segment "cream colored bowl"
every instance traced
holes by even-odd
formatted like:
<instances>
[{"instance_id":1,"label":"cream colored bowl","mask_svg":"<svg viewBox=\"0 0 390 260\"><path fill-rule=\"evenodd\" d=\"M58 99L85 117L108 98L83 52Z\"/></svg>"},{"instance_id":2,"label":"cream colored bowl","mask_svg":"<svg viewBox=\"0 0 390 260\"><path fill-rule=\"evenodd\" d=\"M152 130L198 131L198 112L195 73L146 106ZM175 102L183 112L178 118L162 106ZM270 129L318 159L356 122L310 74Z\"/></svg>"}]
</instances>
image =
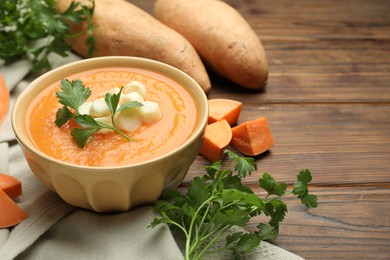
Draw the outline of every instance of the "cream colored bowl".
<instances>
[{"instance_id":1,"label":"cream colored bowl","mask_svg":"<svg viewBox=\"0 0 390 260\"><path fill-rule=\"evenodd\" d=\"M173 67L160 62L141 58L129 57L103 57L87 59L57 68L41 76L32 82L20 95L16 101L12 114L12 127L29 165L32 171L36 176L46 187L55 192L67 202L76 206L101 212L124 211L136 206L152 203L158 199L164 189L177 187L183 179L198 153L203 139L204 129L207 123L208 109L206 96L200 86L188 75ZM92 69L117 66L139 68L154 71L174 79L187 89L194 99L199 113L194 131L184 144L164 155L154 159L141 163L126 166L108 167L92 167L70 164L50 157L39 150L29 138L26 128L26 111L33 98L45 88L51 84L78 72Z\"/></svg>"}]
</instances>

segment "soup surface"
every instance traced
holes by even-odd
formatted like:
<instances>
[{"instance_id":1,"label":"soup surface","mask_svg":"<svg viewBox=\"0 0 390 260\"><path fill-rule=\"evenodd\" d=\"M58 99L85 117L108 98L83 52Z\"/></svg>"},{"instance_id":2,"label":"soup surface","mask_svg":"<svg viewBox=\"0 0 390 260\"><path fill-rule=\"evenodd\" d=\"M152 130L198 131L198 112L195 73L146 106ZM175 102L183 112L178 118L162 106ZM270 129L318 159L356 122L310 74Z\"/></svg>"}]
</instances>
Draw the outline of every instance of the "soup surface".
<instances>
[{"instance_id":1,"label":"soup surface","mask_svg":"<svg viewBox=\"0 0 390 260\"><path fill-rule=\"evenodd\" d=\"M28 109L26 125L30 136L34 143L41 151L54 158L73 164L95 166L108 166L127 165L152 159L160 156L180 146L193 132L197 115L196 105L192 97L180 84L169 78L147 70L128 68L108 68L87 71L66 77L70 80L80 79L86 87L91 88L92 94L88 101L92 101L97 98L103 93L115 87L121 87L133 80L139 81L145 85L147 92L146 100L157 102L163 115L159 121L150 124L144 123L134 131L125 133L135 141L130 142L115 132L109 133L98 133L92 142L88 143L83 149L79 148L73 140L70 131L75 125L72 120L60 128L55 125L56 112L61 106L54 92L60 90L59 81L51 85L34 98Z\"/></svg>"}]
</instances>

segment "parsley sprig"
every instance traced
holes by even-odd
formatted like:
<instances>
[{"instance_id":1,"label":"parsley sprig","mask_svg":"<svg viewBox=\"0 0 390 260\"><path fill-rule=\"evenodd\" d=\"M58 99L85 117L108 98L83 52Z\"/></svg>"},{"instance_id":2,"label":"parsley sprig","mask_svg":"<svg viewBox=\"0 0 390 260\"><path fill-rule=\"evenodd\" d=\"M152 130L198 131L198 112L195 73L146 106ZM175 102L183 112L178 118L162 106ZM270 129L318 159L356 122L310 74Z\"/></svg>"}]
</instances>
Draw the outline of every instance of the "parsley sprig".
<instances>
[{"instance_id":1,"label":"parsley sprig","mask_svg":"<svg viewBox=\"0 0 390 260\"><path fill-rule=\"evenodd\" d=\"M191 183L186 194L182 194L175 190L169 190L165 191L155 205L155 209L160 213L161 217L156 217L149 227L154 227L162 223L166 223L171 227L182 231L186 237L185 254L185 259L200 259L220 251L229 250L238 258L243 254L248 253L258 246L262 240L270 241L277 238L279 230L279 223L284 220L287 209L287 205L280 199L290 194L296 195L306 207L317 207L317 196L309 194L307 186L312 177L309 170L304 170L299 172L296 183L291 191L287 191L287 184L277 182L266 172L259 180L259 186L268 193L263 199L258 196L240 181L258 168L253 158L240 156L226 149L229 159L224 166L220 160L206 167L206 175L195 177ZM263 214L269 218L269 222L257 224L257 231L252 233L246 232L231 232L227 235L228 231L234 226L242 227L246 226L251 218ZM226 238L224 248L211 249L213 244L225 234ZM229 169L234 164L234 170Z\"/></svg>"},{"instance_id":2,"label":"parsley sprig","mask_svg":"<svg viewBox=\"0 0 390 260\"><path fill-rule=\"evenodd\" d=\"M1 0L0 5L0 58L7 63L26 57L31 58L33 65L33 70L37 71L52 68L48 58L48 54L55 53L65 58L71 49L71 45L67 41L67 39L82 36L80 35L87 34L86 42L89 47L88 54L90 57L95 47L95 39L92 33L94 26L92 22L92 17L95 6L94 0L89 0L92 5L88 6L73 1L65 11L61 13L56 12L56 6L57 0ZM68 23L78 24L82 22L86 22L85 30L74 35L70 30Z\"/></svg>"},{"instance_id":3,"label":"parsley sprig","mask_svg":"<svg viewBox=\"0 0 390 260\"><path fill-rule=\"evenodd\" d=\"M79 107L90 97L91 93L90 88L84 86L82 81L78 79L71 81L64 79L60 82L61 91L56 91L56 97L63 106L57 110L55 124L60 128L70 120L74 118L74 122L81 127L75 127L71 130L71 134L76 143L80 148L84 148L87 143L93 140L97 132L102 129L109 129L118 133L129 141L133 141L131 138L116 127L114 118L117 113L126 109L140 107L142 103L135 101L125 103L119 106L119 102L123 87L120 89L119 93L115 94L106 93L104 99L110 110L111 114L111 121L112 125L97 121L91 116L87 114L79 114Z\"/></svg>"}]
</instances>

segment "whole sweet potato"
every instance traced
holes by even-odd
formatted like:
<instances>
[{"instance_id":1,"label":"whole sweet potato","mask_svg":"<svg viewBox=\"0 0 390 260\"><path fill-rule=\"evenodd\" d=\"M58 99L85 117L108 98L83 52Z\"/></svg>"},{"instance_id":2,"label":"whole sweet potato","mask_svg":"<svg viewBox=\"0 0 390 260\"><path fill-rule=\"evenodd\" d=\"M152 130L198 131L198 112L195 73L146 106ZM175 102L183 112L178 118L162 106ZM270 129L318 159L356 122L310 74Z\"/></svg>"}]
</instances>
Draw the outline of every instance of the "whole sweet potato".
<instances>
[{"instance_id":1,"label":"whole sweet potato","mask_svg":"<svg viewBox=\"0 0 390 260\"><path fill-rule=\"evenodd\" d=\"M157 60L171 65L185 72L195 80L203 89L206 93L210 88L211 84L205 68L199 56L192 45L183 36L159 21L149 14L129 2L122 0L95 0L95 10L93 16L93 23L95 27L93 34L96 40L96 49L92 56L110 56L114 55L125 56L135 56ZM69 40L74 51L85 58L87 52L86 35L76 38ZM64 12L73 0L57 0L57 11ZM86 24L71 25L71 31L75 33L81 32ZM82 4L89 5L91 1L83 0L76 0Z\"/></svg>"},{"instance_id":2,"label":"whole sweet potato","mask_svg":"<svg viewBox=\"0 0 390 260\"><path fill-rule=\"evenodd\" d=\"M244 87L251 89L260 89L266 85L268 77L268 68L266 55L260 39L243 17L233 8L224 2L217 0L157 0L154 6L154 16L165 24L174 29L186 37L195 48L201 57L213 70L234 82Z\"/></svg>"}]
</instances>

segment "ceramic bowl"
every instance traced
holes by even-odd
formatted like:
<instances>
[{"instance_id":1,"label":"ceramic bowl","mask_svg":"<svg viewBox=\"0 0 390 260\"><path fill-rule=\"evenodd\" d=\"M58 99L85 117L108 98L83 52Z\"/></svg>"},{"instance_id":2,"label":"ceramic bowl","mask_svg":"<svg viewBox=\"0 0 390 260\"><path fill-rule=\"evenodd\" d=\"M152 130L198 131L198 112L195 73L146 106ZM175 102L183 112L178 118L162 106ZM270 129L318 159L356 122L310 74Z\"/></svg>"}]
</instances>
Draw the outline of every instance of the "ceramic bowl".
<instances>
[{"instance_id":1,"label":"ceramic bowl","mask_svg":"<svg viewBox=\"0 0 390 260\"><path fill-rule=\"evenodd\" d=\"M152 60L133 57L102 57L82 60L58 68L44 74L30 83L17 99L13 108L12 117L12 126L17 139L22 149L26 159L33 173L47 188L57 193L65 202L79 207L101 212L126 211L134 207L155 202L159 197L164 189L177 187L182 181L199 152L202 142L208 114L207 97L201 88L193 79L183 72L169 65ZM157 158L145 162L124 166L101 167L83 166L67 163L53 158L40 151L29 137L26 128L26 111L33 98L46 87L70 75L86 70L115 66L124 67L132 67L150 70L174 79L187 89L194 99L199 113L193 133L184 143L175 149Z\"/></svg>"}]
</instances>

